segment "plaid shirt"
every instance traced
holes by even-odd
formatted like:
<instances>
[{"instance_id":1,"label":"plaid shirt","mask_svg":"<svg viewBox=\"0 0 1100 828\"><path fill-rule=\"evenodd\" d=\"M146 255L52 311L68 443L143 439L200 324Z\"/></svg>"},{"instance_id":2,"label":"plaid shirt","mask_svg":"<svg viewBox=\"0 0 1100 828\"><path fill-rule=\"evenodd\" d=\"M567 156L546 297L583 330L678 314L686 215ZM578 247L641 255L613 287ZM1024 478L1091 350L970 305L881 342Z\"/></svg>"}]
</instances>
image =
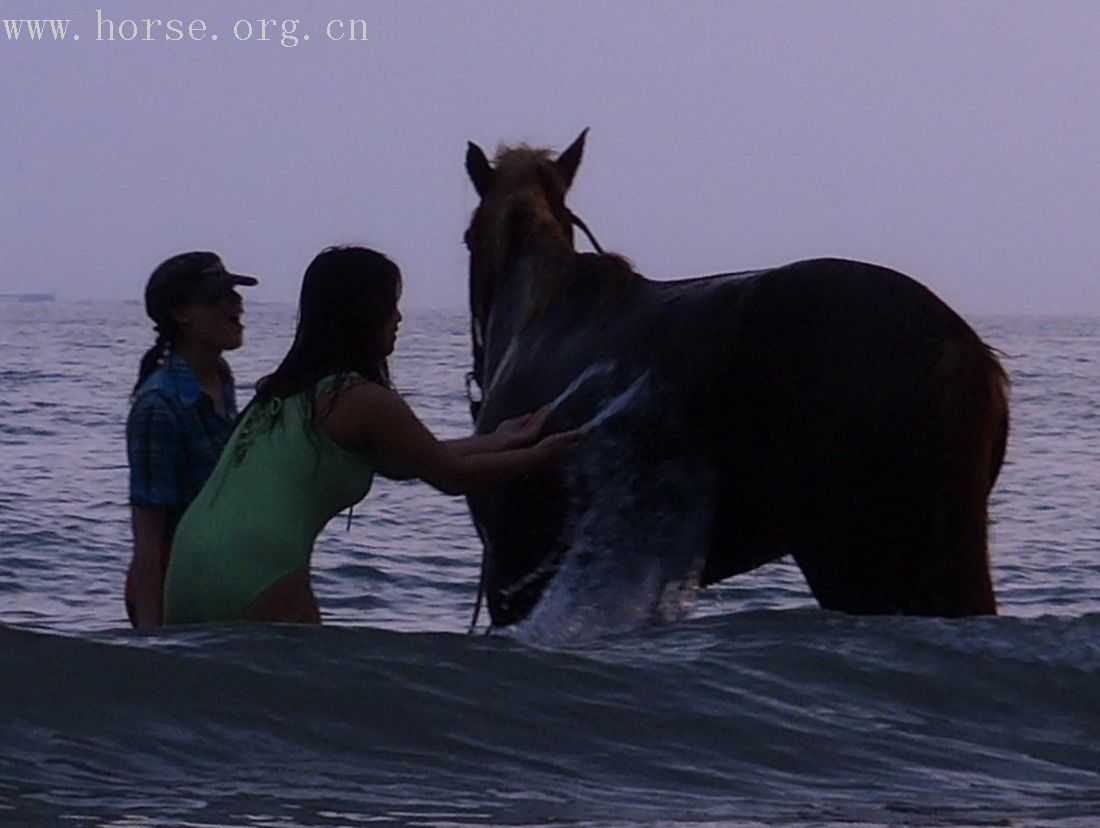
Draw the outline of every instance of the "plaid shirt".
<instances>
[{"instance_id":1,"label":"plaid shirt","mask_svg":"<svg viewBox=\"0 0 1100 828\"><path fill-rule=\"evenodd\" d=\"M234 387L227 368L222 375L223 400L227 417L223 418L216 411L212 401L202 390L190 367L183 358L173 353L165 364L157 368L138 389L127 421L126 432L130 479L130 504L167 509L169 533L173 532L180 517L212 471L224 446L231 435L237 415Z\"/></svg>"}]
</instances>

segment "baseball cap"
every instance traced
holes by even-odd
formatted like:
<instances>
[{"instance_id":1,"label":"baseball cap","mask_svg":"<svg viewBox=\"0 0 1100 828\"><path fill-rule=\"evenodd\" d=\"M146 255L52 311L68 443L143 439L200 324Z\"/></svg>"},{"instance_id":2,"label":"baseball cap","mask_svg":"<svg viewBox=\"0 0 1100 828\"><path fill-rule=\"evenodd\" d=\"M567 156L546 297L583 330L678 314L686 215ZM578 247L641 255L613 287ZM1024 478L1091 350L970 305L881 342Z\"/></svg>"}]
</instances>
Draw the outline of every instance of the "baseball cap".
<instances>
[{"instance_id":1,"label":"baseball cap","mask_svg":"<svg viewBox=\"0 0 1100 828\"><path fill-rule=\"evenodd\" d=\"M176 255L159 264L149 278L145 291L145 304L147 313L152 320L159 324L166 322L172 310L190 302L211 300L236 286L255 286L259 281L251 276L236 274L228 271L217 254L205 251L194 251Z\"/></svg>"}]
</instances>

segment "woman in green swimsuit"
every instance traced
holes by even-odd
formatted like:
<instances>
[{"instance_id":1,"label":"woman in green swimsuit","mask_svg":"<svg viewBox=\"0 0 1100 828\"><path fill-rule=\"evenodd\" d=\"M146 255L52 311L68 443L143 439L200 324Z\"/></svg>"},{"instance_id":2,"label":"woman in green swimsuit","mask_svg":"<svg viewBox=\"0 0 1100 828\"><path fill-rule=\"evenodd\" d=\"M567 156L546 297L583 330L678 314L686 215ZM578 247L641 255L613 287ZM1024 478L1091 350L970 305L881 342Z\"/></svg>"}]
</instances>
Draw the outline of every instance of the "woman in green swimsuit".
<instances>
[{"instance_id":1,"label":"woman in green swimsuit","mask_svg":"<svg viewBox=\"0 0 1100 828\"><path fill-rule=\"evenodd\" d=\"M534 443L548 410L503 423L495 433L446 442L435 439L391 385L387 366L399 321L400 271L386 256L362 247L327 248L312 261L303 278L296 335L290 350L276 371L262 380L211 475L177 525L165 587L165 614L168 624L238 619L292 622L320 622L320 615L309 577L313 542L329 519L366 496L375 473L397 479L419 478L450 495L502 483L565 458L584 437L581 431L559 433Z\"/></svg>"}]
</instances>

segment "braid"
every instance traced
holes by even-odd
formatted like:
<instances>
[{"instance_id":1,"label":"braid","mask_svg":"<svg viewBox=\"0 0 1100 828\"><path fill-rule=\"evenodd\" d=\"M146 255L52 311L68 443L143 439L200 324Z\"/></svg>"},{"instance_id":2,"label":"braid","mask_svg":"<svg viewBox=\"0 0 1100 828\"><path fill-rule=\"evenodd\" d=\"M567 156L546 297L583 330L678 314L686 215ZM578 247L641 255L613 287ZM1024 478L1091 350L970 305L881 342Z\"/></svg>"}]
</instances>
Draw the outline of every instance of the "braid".
<instances>
[{"instance_id":1,"label":"braid","mask_svg":"<svg viewBox=\"0 0 1100 828\"><path fill-rule=\"evenodd\" d=\"M157 362L158 367L162 366L167 363L172 351L173 346L173 342L168 334L160 331L159 326L157 326L157 339L154 348L158 345L162 345L162 349Z\"/></svg>"},{"instance_id":2,"label":"braid","mask_svg":"<svg viewBox=\"0 0 1100 828\"><path fill-rule=\"evenodd\" d=\"M138 377L132 392L134 394L151 374L159 367L167 362L172 350L172 341L168 333L162 330L159 324L155 326L157 334L156 341L151 348L147 350L140 361Z\"/></svg>"}]
</instances>

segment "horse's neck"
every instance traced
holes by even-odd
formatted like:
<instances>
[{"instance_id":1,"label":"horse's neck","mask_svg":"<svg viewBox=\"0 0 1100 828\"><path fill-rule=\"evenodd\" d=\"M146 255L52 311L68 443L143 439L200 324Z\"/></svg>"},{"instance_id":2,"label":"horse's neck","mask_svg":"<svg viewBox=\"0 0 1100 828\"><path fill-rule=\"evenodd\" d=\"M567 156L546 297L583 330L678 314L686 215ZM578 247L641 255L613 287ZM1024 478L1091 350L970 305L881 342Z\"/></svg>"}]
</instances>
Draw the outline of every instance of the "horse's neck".
<instances>
[{"instance_id":1,"label":"horse's neck","mask_svg":"<svg viewBox=\"0 0 1100 828\"><path fill-rule=\"evenodd\" d=\"M524 330L545 312L544 304L552 297L575 256L571 247L559 240L555 243L547 244L545 239L540 239L517 256L494 295L485 333L486 376L490 378L497 374L508 357L509 349Z\"/></svg>"},{"instance_id":2,"label":"horse's neck","mask_svg":"<svg viewBox=\"0 0 1100 828\"><path fill-rule=\"evenodd\" d=\"M494 296L485 332L485 346L487 379L490 384L504 361L508 349L524 324L534 295L534 277L535 261L531 255L523 255L511 268Z\"/></svg>"}]
</instances>

